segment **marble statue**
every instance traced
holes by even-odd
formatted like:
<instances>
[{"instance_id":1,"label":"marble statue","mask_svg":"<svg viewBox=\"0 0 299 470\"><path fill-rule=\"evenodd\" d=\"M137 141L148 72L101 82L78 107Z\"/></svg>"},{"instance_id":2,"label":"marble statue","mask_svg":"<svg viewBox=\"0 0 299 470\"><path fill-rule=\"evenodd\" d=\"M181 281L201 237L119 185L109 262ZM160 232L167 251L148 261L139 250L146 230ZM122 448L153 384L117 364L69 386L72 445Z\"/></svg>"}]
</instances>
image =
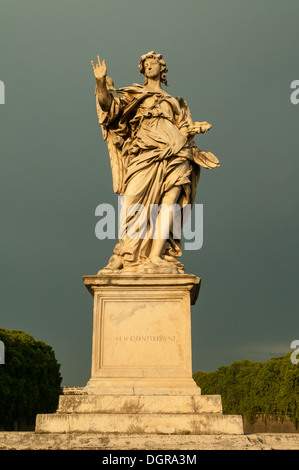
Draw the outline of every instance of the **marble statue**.
<instances>
[{"instance_id":1,"label":"marble statue","mask_svg":"<svg viewBox=\"0 0 299 470\"><path fill-rule=\"evenodd\" d=\"M81 395L61 395L57 412L37 415L35 433L80 433L80 438L86 434L123 435L131 439L132 433L143 436L173 435L178 443L182 434L199 435L244 435L242 416L223 415L221 395L203 395L192 376L191 305L195 305L199 292L201 278L184 272L184 266L176 259L182 254L177 226L184 222L185 208L193 205L201 166L212 169L220 165L214 154L197 149L194 139L195 134L207 132L212 126L206 122L193 122L187 103L181 98L175 98L162 89L161 84L167 85L166 76L167 69L162 55L152 51L142 56L139 63L140 73L145 76L144 84L116 89L111 78L107 77L107 68L104 60L92 65L96 81L96 99L99 122L109 151L114 191L122 196L122 206L119 239L107 266L95 275L83 275L84 284L93 297L93 324L91 377ZM158 209L153 218L153 207Z\"/></svg>"},{"instance_id":2,"label":"marble statue","mask_svg":"<svg viewBox=\"0 0 299 470\"><path fill-rule=\"evenodd\" d=\"M96 82L95 90L98 119L102 129L104 139L107 143L111 165L114 191L124 197L125 210L118 241L107 266L99 274L106 272L184 273L184 265L177 260L182 254L180 238L175 238L173 232L175 211L170 211L169 207L179 207L182 212L186 205L193 205L201 167L211 169L219 166L219 160L212 153L201 150L197 147L194 138L195 134L201 134L211 129L211 124L204 122L193 122L189 108L185 100L180 97L174 98L162 88L162 84L167 86L167 67L162 55L152 51L139 58L139 73L144 75L144 83L116 89L113 80L107 76L107 63L98 56L98 63L91 62ZM154 223L154 234L151 218L151 208L159 206ZM137 232L136 236L127 236L132 230ZM142 236L138 230L142 224L143 229Z\"/></svg>"}]
</instances>

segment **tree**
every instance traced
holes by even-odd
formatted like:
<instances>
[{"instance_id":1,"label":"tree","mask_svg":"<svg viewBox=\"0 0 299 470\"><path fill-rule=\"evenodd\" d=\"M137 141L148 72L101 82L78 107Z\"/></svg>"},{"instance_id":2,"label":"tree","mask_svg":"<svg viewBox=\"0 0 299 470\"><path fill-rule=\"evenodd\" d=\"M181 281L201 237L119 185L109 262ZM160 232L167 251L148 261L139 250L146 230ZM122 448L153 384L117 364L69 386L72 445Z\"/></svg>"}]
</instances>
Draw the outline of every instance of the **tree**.
<instances>
[{"instance_id":1,"label":"tree","mask_svg":"<svg viewBox=\"0 0 299 470\"><path fill-rule=\"evenodd\" d=\"M21 331L0 329L0 340L4 343L5 349L5 364L0 365L0 429L6 430L23 429L34 429L36 413L50 413L56 411L58 403L59 396L62 392L61 385L60 365L57 363L54 352L51 347L41 341L35 341L33 337Z\"/></svg>"},{"instance_id":2,"label":"tree","mask_svg":"<svg viewBox=\"0 0 299 470\"><path fill-rule=\"evenodd\" d=\"M271 359L264 363L258 362L254 362L247 360L234 362L230 367L220 367L216 372L196 372L193 377L198 386L200 386L203 394L220 394L222 398L223 410L225 414L240 414L246 417L249 422L253 423L258 415L262 414L267 417L272 416L276 416L282 420L288 415L295 427L299 421L299 364L295 365L290 360L291 353L284 356Z\"/></svg>"}]
</instances>

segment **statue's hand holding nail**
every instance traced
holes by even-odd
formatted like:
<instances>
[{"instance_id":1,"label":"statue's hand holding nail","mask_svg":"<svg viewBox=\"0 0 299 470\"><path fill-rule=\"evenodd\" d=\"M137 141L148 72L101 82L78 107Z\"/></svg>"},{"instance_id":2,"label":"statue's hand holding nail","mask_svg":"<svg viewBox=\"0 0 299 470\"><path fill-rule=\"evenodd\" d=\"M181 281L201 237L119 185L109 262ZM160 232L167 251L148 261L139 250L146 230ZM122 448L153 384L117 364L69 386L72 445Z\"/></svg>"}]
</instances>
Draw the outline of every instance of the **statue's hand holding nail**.
<instances>
[{"instance_id":1,"label":"statue's hand holding nail","mask_svg":"<svg viewBox=\"0 0 299 470\"><path fill-rule=\"evenodd\" d=\"M203 133L209 130L213 126L207 122L194 122L192 126L189 127L189 132L188 130L189 135L193 135Z\"/></svg>"}]
</instances>

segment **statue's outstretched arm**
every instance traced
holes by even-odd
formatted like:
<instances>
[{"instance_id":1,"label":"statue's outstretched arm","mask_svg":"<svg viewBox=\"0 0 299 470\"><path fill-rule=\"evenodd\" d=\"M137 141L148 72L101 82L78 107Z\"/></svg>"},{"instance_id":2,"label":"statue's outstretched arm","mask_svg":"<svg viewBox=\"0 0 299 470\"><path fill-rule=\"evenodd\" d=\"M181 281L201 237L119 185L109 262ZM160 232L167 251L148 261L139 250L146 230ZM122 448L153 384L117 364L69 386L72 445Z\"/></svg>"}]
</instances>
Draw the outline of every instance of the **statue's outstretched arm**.
<instances>
[{"instance_id":1,"label":"statue's outstretched arm","mask_svg":"<svg viewBox=\"0 0 299 470\"><path fill-rule=\"evenodd\" d=\"M193 122L193 123L189 128L189 135L191 136L195 136L193 135L203 133L209 130L213 126L207 122Z\"/></svg>"},{"instance_id":2,"label":"statue's outstretched arm","mask_svg":"<svg viewBox=\"0 0 299 470\"><path fill-rule=\"evenodd\" d=\"M106 80L107 74L107 69L105 59L101 62L98 54L98 63L95 65L91 59L91 65L92 65L97 84L98 96L99 103L103 111L108 111L110 108L112 100L111 96L107 88Z\"/></svg>"},{"instance_id":3,"label":"statue's outstretched arm","mask_svg":"<svg viewBox=\"0 0 299 470\"><path fill-rule=\"evenodd\" d=\"M179 127L181 127L184 133L191 137L197 134L203 133L209 130L213 126L207 122L193 122L190 110L186 101L182 97L178 97L177 99L179 103L181 108L181 112L179 120L180 120Z\"/></svg>"}]
</instances>

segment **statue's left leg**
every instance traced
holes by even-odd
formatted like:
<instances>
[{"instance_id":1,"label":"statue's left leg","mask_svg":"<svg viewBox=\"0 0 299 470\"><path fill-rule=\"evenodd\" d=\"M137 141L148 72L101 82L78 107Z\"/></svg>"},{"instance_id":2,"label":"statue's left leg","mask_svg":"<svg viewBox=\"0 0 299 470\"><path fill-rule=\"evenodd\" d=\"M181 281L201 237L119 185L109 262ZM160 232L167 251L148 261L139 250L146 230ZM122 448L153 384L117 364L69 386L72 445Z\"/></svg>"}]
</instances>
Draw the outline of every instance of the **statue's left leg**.
<instances>
[{"instance_id":1,"label":"statue's left leg","mask_svg":"<svg viewBox=\"0 0 299 470\"><path fill-rule=\"evenodd\" d=\"M161 255L163 251L173 225L173 220L176 213L174 210L170 210L170 206L175 205L177 202L181 192L181 186L175 186L166 192L162 198L161 203L161 209L158 215L156 222L154 237L152 244L151 251L149 257L153 263L157 263L161 262Z\"/></svg>"}]
</instances>

